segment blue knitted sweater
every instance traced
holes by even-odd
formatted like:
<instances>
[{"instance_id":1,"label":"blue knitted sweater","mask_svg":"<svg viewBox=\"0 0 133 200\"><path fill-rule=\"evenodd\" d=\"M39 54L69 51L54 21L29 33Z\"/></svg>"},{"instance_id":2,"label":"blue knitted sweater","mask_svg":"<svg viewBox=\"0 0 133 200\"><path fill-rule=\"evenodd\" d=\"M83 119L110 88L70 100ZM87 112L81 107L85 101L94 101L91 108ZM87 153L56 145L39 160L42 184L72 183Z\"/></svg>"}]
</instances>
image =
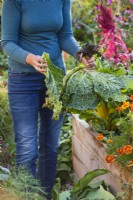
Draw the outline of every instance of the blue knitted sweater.
<instances>
[{"instance_id":1,"label":"blue knitted sweater","mask_svg":"<svg viewBox=\"0 0 133 200\"><path fill-rule=\"evenodd\" d=\"M26 56L30 53L37 55L42 55L43 52L47 52L50 56L53 63L60 68L64 68L64 62L62 56L62 49L68 53L73 56L79 48L79 46L73 36L72 29L71 17L70 6L70 0L3 0L2 15L2 47L4 51L9 57L9 67L17 71L22 72L37 72L32 66L26 64Z\"/></svg>"}]
</instances>

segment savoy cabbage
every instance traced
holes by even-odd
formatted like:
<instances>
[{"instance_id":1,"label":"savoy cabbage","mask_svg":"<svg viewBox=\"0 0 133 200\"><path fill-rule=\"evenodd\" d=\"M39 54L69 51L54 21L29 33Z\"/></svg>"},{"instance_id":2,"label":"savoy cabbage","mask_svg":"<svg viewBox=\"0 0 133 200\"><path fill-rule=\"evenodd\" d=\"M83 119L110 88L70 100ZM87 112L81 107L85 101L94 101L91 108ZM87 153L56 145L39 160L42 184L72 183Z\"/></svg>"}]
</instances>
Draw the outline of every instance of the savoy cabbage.
<instances>
[{"instance_id":1,"label":"savoy cabbage","mask_svg":"<svg viewBox=\"0 0 133 200\"><path fill-rule=\"evenodd\" d=\"M126 88L125 87L124 82L121 76L115 76L112 74L100 72L101 71L96 70L90 71L92 70L86 70L81 64L80 66L73 69L70 73L65 76L63 70L59 69L58 67L54 66L52 62L51 62L48 54L44 54L43 57L47 60L48 66L46 74L46 78L45 81L47 89L47 96L45 106L53 110L53 117L54 119L58 119L59 115L60 114L62 110L69 111L69 112L73 111L77 112L86 110L90 109L91 110L95 109L101 100L107 101L106 102L110 101L114 101L121 102L125 100L126 100L126 96L122 93L122 89Z\"/></svg>"}]
</instances>

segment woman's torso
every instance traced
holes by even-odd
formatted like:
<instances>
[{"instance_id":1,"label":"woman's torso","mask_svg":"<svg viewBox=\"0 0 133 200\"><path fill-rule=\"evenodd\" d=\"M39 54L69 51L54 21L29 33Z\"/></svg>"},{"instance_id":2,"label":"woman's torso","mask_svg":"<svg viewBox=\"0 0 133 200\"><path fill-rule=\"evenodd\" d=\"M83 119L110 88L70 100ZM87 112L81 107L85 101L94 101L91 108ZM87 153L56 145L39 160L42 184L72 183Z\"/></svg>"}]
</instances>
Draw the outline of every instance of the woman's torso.
<instances>
[{"instance_id":1,"label":"woman's torso","mask_svg":"<svg viewBox=\"0 0 133 200\"><path fill-rule=\"evenodd\" d=\"M19 30L18 39L18 45L24 49L25 50L36 55L42 55L43 51L49 54L51 59L55 65L61 68L64 68L64 65L61 53L62 51L59 44L58 39L58 32L62 26L63 22L63 16L62 12L63 4L63 0L19 0L19 9L21 13L21 17ZM35 72L35 69L32 67L18 62L9 58L9 67L16 70L21 71L31 72Z\"/></svg>"}]
</instances>

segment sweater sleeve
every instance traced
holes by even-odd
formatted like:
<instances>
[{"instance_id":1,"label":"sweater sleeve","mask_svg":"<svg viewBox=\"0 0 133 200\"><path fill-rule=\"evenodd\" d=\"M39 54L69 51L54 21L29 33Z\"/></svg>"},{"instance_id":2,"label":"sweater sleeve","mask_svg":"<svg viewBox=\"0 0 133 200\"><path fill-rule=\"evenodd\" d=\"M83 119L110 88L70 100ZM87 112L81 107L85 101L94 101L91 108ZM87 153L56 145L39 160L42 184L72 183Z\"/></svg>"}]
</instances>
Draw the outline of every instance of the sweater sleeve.
<instances>
[{"instance_id":1,"label":"sweater sleeve","mask_svg":"<svg viewBox=\"0 0 133 200\"><path fill-rule=\"evenodd\" d=\"M76 53L80 48L80 47L77 42L73 35L72 26L71 9L71 5L70 0L63 0L63 24L61 28L58 33L59 42L61 49L73 56L75 57Z\"/></svg>"},{"instance_id":2,"label":"sweater sleeve","mask_svg":"<svg viewBox=\"0 0 133 200\"><path fill-rule=\"evenodd\" d=\"M23 64L26 64L26 56L30 53L23 49L18 45L19 31L20 23L21 19L21 15L20 4L18 0L3 0L2 11L2 23L1 21L2 27L2 39L1 43L3 51L12 59L13 59Z\"/></svg>"}]
</instances>

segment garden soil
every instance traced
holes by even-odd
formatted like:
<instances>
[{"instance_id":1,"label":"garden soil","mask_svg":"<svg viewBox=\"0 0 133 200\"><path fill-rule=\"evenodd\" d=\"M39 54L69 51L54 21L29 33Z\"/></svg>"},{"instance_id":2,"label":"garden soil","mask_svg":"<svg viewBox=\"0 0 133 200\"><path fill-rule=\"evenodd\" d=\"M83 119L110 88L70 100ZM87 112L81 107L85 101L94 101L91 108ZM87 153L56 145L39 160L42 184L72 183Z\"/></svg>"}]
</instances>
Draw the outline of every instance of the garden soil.
<instances>
[{"instance_id":1,"label":"garden soil","mask_svg":"<svg viewBox=\"0 0 133 200\"><path fill-rule=\"evenodd\" d=\"M0 200L20 200L17 198L15 198L11 195L7 193L2 189L0 189Z\"/></svg>"}]
</instances>

